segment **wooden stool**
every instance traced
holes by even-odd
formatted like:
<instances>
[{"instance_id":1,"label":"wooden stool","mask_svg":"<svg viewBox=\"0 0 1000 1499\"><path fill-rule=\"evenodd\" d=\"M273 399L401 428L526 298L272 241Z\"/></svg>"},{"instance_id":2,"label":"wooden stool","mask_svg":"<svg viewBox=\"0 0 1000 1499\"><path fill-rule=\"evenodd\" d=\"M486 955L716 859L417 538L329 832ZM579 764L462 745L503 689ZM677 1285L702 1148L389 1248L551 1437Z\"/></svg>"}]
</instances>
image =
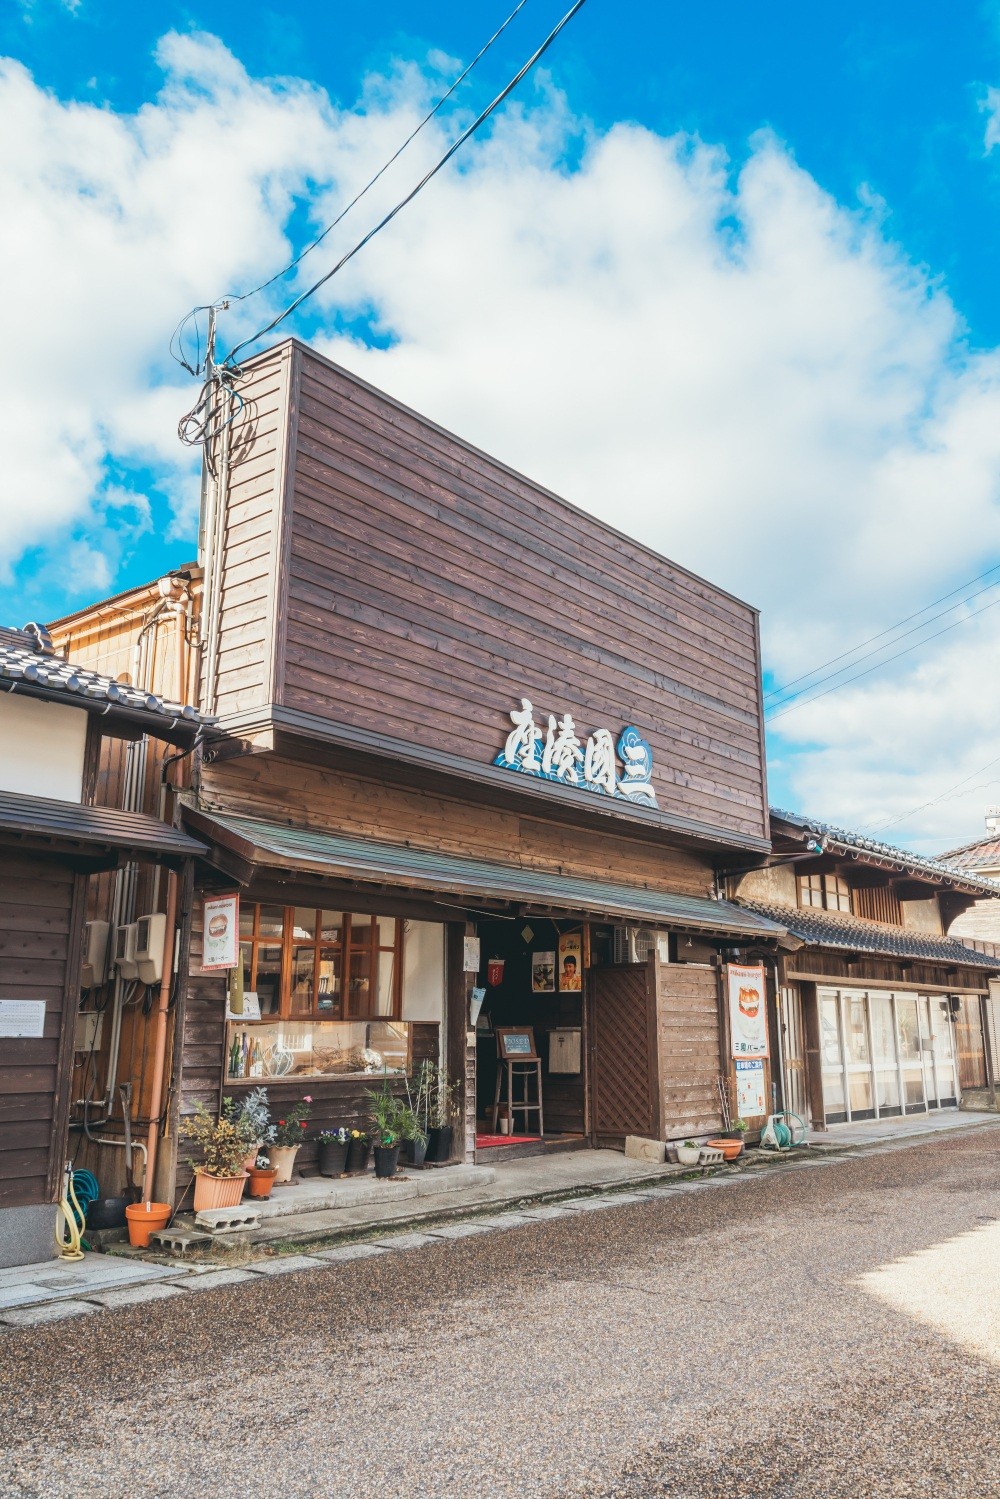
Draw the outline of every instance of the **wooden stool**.
<instances>
[{"instance_id":1,"label":"wooden stool","mask_svg":"<svg viewBox=\"0 0 1000 1499\"><path fill-rule=\"evenodd\" d=\"M515 1134L514 1119L515 1113L521 1113L524 1119L523 1134L529 1134L529 1115L538 1114L538 1136L544 1136L544 1122L542 1092L542 1061L535 1049L533 1030L529 1028L505 1028L497 1030L498 1065L492 1119L493 1134L498 1132L499 1114L505 1082L507 1110L511 1134ZM534 1078L534 1091L530 1086Z\"/></svg>"}]
</instances>

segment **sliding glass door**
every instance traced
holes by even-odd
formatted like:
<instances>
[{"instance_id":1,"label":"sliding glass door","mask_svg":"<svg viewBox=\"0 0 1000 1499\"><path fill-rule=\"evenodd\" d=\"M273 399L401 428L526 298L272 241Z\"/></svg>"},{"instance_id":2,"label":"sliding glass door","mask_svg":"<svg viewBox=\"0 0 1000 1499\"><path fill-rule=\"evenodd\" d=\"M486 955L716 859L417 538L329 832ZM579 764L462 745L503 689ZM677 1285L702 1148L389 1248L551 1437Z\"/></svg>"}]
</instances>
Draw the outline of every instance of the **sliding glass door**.
<instances>
[{"instance_id":1,"label":"sliding glass door","mask_svg":"<svg viewBox=\"0 0 1000 1499\"><path fill-rule=\"evenodd\" d=\"M957 1103L954 1042L948 1000L907 991L818 989L825 1118L830 1123L919 1113Z\"/></svg>"}]
</instances>

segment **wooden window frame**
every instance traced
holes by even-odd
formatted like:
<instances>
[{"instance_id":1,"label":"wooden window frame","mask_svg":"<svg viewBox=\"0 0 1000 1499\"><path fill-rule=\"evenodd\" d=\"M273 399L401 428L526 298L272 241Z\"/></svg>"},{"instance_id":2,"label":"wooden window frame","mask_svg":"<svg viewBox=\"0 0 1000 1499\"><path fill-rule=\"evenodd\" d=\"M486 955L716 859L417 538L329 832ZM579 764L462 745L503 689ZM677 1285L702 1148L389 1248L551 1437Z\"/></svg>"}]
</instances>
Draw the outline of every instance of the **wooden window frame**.
<instances>
[{"instance_id":1,"label":"wooden window frame","mask_svg":"<svg viewBox=\"0 0 1000 1499\"><path fill-rule=\"evenodd\" d=\"M341 942L325 941L320 937L322 912L329 907L308 908L301 903L282 907L282 937L259 937L262 906L275 906L277 902L243 902L242 911L253 910L252 935L238 938L242 947L250 945L250 969L245 975L245 986L252 991L256 988L258 953L260 946L281 947L278 1012L246 1024L266 1024L281 1020L293 1022L317 1021L325 1023L402 1022L402 958L403 922L401 918L376 914L356 913L361 920L367 919L370 929L367 943L356 945L352 942L353 914L342 910ZM352 955L368 955L369 999L377 999L378 964L382 954L391 954L393 963L392 1002L389 1013L350 1013L350 972ZM341 959L341 1013L337 1016L318 1009L318 973L321 949L338 948ZM293 949L313 948L312 1009L292 1012ZM311 941L295 940L295 911L314 909L316 934ZM390 945L378 942L379 919L393 922L393 940Z\"/></svg>"},{"instance_id":2,"label":"wooden window frame","mask_svg":"<svg viewBox=\"0 0 1000 1499\"><path fill-rule=\"evenodd\" d=\"M798 897L799 909L819 909L837 911L853 914L854 905L850 886L844 877L836 873L815 873L797 875ZM839 904L839 898L846 892L848 904L846 908ZM819 900L805 898L807 892L810 896L819 895ZM834 884L835 893L831 896L830 883Z\"/></svg>"}]
</instances>

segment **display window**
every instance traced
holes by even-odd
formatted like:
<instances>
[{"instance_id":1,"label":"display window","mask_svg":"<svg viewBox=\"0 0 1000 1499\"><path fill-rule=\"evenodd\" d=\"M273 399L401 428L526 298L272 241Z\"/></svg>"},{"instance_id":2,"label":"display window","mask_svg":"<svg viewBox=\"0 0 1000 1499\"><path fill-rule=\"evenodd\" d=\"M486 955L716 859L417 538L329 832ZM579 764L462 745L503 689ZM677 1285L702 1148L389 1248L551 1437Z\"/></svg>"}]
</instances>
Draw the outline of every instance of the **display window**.
<instances>
[{"instance_id":1,"label":"display window","mask_svg":"<svg viewBox=\"0 0 1000 1499\"><path fill-rule=\"evenodd\" d=\"M322 908L241 904L240 939L243 956L245 988L258 994L261 1019L396 1020L401 1018L401 959L402 921L393 917L354 914Z\"/></svg>"}]
</instances>

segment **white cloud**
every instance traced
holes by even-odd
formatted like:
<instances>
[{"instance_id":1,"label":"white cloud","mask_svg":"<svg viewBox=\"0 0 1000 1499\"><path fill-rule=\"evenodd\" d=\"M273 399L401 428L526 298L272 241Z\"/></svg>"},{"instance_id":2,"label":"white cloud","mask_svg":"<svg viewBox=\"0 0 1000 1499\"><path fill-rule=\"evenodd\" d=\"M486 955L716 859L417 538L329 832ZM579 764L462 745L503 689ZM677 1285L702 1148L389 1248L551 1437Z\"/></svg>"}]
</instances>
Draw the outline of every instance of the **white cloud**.
<instances>
[{"instance_id":1,"label":"white cloud","mask_svg":"<svg viewBox=\"0 0 1000 1499\"><path fill-rule=\"evenodd\" d=\"M762 606L768 658L780 679L794 676L993 562L1000 542L1000 357L968 352L961 321L944 288L884 238L882 206L863 191L850 209L831 200L776 139L761 133L737 175L721 149L683 135L663 138L632 124L596 133L542 79L326 290L326 310L365 318L392 343L383 350L331 333L324 346L353 369L569 497ZM24 356L0 374L0 410L12 415L0 540L9 558L99 501L108 455L150 463L190 521L194 485L172 433L191 392L164 365L162 348L183 309L279 267L294 194L309 192L321 222L388 156L418 117L432 83L414 63L367 84L357 109L340 110L308 82L254 80L214 38L169 35L160 46L164 90L133 117L53 99L14 63L0 71L0 192L19 231L0 270L18 290L9 340ZM989 614L898 670L786 719L776 750L802 806L859 824L894 815L988 759L1000 725L982 701L1000 631ZM300 274L306 285L433 159L445 136L433 127ZM974 834L969 804L906 828L946 842ZM232 342L267 309L255 304L225 323Z\"/></svg>"}]
</instances>

